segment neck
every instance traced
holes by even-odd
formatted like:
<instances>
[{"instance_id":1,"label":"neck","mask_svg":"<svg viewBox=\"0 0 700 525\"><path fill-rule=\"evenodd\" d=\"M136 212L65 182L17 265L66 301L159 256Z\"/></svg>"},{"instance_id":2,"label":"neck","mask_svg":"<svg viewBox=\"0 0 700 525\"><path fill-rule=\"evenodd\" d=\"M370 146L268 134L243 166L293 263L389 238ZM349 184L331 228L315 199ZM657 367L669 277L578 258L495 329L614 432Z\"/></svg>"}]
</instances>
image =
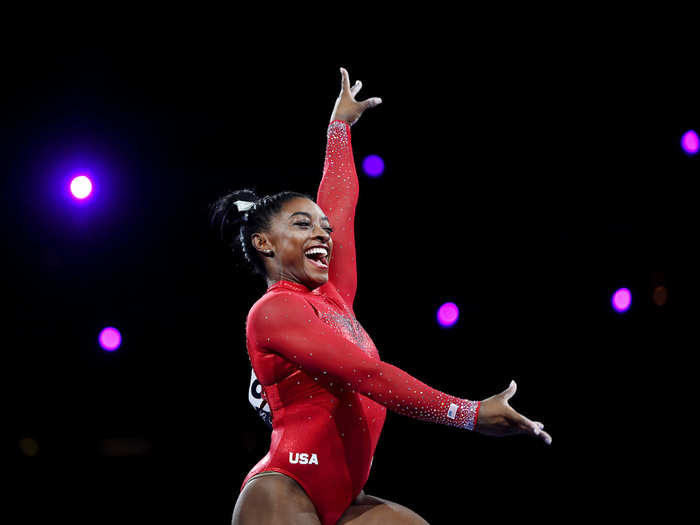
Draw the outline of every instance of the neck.
<instances>
[{"instance_id":1,"label":"neck","mask_svg":"<svg viewBox=\"0 0 700 525\"><path fill-rule=\"evenodd\" d=\"M308 288L309 287L305 284L292 277L280 277L276 279L274 279L268 276L266 279L268 288L274 284L282 280L295 283L300 284Z\"/></svg>"},{"instance_id":2,"label":"neck","mask_svg":"<svg viewBox=\"0 0 700 525\"><path fill-rule=\"evenodd\" d=\"M274 279L269 277L266 278L268 290L272 286L282 281L293 284L298 285L305 290L310 291L322 285L318 284L312 284L310 287L306 282L302 282L295 278L282 276L277 279Z\"/></svg>"}]
</instances>

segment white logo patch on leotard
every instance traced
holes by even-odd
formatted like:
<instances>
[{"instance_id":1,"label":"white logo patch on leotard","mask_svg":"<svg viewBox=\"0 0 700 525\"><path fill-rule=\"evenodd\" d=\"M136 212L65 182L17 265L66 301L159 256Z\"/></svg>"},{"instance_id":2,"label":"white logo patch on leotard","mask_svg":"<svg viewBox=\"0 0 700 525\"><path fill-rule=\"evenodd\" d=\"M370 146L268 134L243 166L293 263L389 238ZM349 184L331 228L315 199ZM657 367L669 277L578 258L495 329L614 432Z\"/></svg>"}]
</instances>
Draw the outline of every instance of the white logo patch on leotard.
<instances>
[{"instance_id":1,"label":"white logo patch on leotard","mask_svg":"<svg viewBox=\"0 0 700 525\"><path fill-rule=\"evenodd\" d=\"M447 417L451 419L455 419L457 411L459 408L458 404L451 403L447 414Z\"/></svg>"},{"instance_id":2,"label":"white logo patch on leotard","mask_svg":"<svg viewBox=\"0 0 700 525\"><path fill-rule=\"evenodd\" d=\"M289 452L289 462L292 464L314 464L318 465L318 461L317 454L313 453L312 454L304 453L297 453Z\"/></svg>"}]
</instances>

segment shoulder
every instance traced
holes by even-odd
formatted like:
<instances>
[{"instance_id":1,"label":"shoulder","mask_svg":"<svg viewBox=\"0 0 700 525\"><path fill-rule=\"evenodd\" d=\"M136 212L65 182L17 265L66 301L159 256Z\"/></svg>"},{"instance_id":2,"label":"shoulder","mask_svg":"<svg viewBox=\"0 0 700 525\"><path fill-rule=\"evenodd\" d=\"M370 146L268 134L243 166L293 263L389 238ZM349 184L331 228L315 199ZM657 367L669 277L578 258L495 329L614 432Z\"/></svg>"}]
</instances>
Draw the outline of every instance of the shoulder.
<instances>
[{"instance_id":1,"label":"shoulder","mask_svg":"<svg viewBox=\"0 0 700 525\"><path fill-rule=\"evenodd\" d=\"M253 304L249 311L247 318L248 323L255 323L266 318L269 319L271 315L276 315L282 313L288 314L297 310L305 305L306 301L302 295L298 293L290 291L277 291L265 294Z\"/></svg>"}]
</instances>

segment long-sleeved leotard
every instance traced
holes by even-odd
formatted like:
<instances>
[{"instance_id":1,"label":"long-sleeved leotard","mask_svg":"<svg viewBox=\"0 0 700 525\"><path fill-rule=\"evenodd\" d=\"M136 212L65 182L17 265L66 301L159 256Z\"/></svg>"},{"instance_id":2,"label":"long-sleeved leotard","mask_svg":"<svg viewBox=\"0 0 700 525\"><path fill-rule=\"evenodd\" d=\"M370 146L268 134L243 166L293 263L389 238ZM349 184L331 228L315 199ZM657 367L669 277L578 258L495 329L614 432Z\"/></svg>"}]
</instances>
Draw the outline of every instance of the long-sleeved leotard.
<instances>
[{"instance_id":1,"label":"long-sleeved leotard","mask_svg":"<svg viewBox=\"0 0 700 525\"><path fill-rule=\"evenodd\" d=\"M317 203L330 219L334 244L328 282L312 291L298 283L282 280L272 284L250 310L246 324L247 346L252 366L271 410L273 429L269 453L247 474L241 489L252 476L264 471L280 472L296 480L311 499L324 525L335 523L360 492L368 478L372 459L386 417L386 409L421 420L474 429L480 403L448 395L434 389L394 366L380 360L375 345L356 319L352 308L357 284L354 237L354 216L359 187L352 154L349 124L334 120L329 126L323 177L318 192Z\"/></svg>"}]
</instances>

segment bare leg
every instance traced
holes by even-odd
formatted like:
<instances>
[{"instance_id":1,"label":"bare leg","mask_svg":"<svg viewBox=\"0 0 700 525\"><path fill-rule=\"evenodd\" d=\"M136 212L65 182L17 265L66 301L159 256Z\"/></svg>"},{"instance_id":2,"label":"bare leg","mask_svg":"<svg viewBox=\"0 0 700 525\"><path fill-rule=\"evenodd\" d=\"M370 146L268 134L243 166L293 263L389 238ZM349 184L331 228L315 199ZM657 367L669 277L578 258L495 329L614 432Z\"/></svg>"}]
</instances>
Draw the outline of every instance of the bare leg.
<instances>
[{"instance_id":1,"label":"bare leg","mask_svg":"<svg viewBox=\"0 0 700 525\"><path fill-rule=\"evenodd\" d=\"M282 523L292 525L321 525L313 504L299 484L291 478L281 473L265 473L265 476L253 476L245 486L238 498L233 512L232 525L276 525Z\"/></svg>"},{"instance_id":2,"label":"bare leg","mask_svg":"<svg viewBox=\"0 0 700 525\"><path fill-rule=\"evenodd\" d=\"M417 514L409 509L399 504L373 496L367 495L362 491L356 500L346 511L341 517L337 525L430 525L426 521Z\"/></svg>"}]
</instances>

